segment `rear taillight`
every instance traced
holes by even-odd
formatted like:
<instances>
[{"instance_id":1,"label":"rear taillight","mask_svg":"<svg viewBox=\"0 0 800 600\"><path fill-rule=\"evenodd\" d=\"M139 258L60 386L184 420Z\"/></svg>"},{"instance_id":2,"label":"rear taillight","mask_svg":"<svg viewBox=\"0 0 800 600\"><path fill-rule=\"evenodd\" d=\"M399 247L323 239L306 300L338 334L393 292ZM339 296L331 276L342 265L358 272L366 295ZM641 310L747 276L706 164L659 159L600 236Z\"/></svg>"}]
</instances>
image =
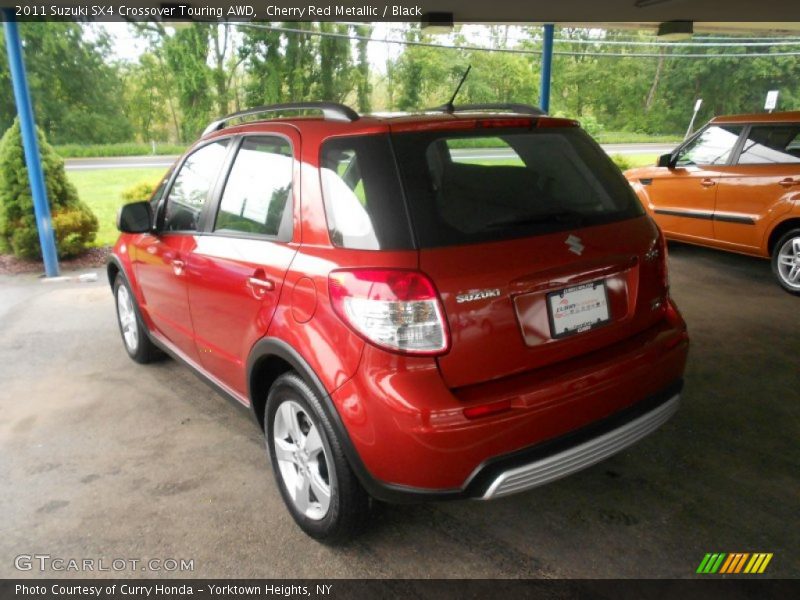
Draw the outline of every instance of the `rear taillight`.
<instances>
[{"instance_id":1,"label":"rear taillight","mask_svg":"<svg viewBox=\"0 0 800 600\"><path fill-rule=\"evenodd\" d=\"M330 298L335 311L348 325L369 342L386 349L407 354L432 355L446 352L449 345L449 334L442 306L433 282L425 275L416 271L385 269L334 270L329 277Z\"/></svg>"},{"instance_id":2,"label":"rear taillight","mask_svg":"<svg viewBox=\"0 0 800 600\"><path fill-rule=\"evenodd\" d=\"M475 126L477 128L498 128L531 127L533 120L531 119L522 119L518 118L504 119L495 118L491 119L483 119L476 121Z\"/></svg>"},{"instance_id":3,"label":"rear taillight","mask_svg":"<svg viewBox=\"0 0 800 600\"><path fill-rule=\"evenodd\" d=\"M659 229L658 247L660 252L659 261L659 268L661 279L665 292L665 296L668 295L670 285L668 265L668 247L664 234Z\"/></svg>"},{"instance_id":4,"label":"rear taillight","mask_svg":"<svg viewBox=\"0 0 800 600\"><path fill-rule=\"evenodd\" d=\"M652 244L649 251L645 254L645 262L654 263L658 275L659 283L661 284L664 294L664 298L668 297L670 285L668 267L668 250L666 238L660 228L653 221L653 225L656 229L658 233L657 238Z\"/></svg>"}]
</instances>

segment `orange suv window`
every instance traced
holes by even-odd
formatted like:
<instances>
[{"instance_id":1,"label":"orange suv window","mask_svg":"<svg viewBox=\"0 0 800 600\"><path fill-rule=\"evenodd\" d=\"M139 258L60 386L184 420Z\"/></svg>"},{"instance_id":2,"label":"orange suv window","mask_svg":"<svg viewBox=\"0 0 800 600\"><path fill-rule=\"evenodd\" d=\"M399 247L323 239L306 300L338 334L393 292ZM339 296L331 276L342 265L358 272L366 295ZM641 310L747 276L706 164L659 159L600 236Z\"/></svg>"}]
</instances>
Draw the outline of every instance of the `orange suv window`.
<instances>
[{"instance_id":1,"label":"orange suv window","mask_svg":"<svg viewBox=\"0 0 800 600\"><path fill-rule=\"evenodd\" d=\"M739 158L739 164L773 164L800 163L800 124L793 125L779 125L753 126L748 135Z\"/></svg>"},{"instance_id":2,"label":"orange suv window","mask_svg":"<svg viewBox=\"0 0 800 600\"><path fill-rule=\"evenodd\" d=\"M680 151L676 162L677 166L706 165L723 165L727 164L741 132L743 128L739 126L722 125L716 126L711 125L704 130Z\"/></svg>"}]
</instances>

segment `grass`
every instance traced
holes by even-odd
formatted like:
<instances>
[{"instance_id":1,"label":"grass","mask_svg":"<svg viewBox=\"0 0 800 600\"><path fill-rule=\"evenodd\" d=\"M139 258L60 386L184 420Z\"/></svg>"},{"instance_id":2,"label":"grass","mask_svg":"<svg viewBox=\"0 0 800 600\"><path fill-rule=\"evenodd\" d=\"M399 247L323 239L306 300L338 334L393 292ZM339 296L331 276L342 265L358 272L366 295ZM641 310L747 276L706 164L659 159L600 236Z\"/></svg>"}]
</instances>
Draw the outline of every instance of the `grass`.
<instances>
[{"instance_id":1,"label":"grass","mask_svg":"<svg viewBox=\"0 0 800 600\"><path fill-rule=\"evenodd\" d=\"M162 143L156 143L154 154L151 144L139 143L117 143L113 144L93 144L89 145L73 144L54 145L56 153L63 158L113 157L128 156L163 155L176 155L183 154L186 149L186 145L181 145Z\"/></svg>"},{"instance_id":2,"label":"grass","mask_svg":"<svg viewBox=\"0 0 800 600\"><path fill-rule=\"evenodd\" d=\"M452 149L475 148L503 148L508 147L508 144L501 139L496 137L471 137L467 138L456 138L448 139L447 142L448 147Z\"/></svg>"},{"instance_id":3,"label":"grass","mask_svg":"<svg viewBox=\"0 0 800 600\"><path fill-rule=\"evenodd\" d=\"M647 133L616 131L601 131L593 136L600 144L629 143L661 143L668 144L681 142L684 138L679 135L647 134Z\"/></svg>"},{"instance_id":4,"label":"grass","mask_svg":"<svg viewBox=\"0 0 800 600\"><path fill-rule=\"evenodd\" d=\"M67 171L68 178L74 183L78 190L79 197L89 206L97 217L99 222L99 227L95 243L98 247L113 245L117 238L118 232L115 225L117 210L123 203L121 195L124 190L143 181L156 181L166 172L166 168L124 168L120 169L106 169L71 171Z\"/></svg>"}]
</instances>

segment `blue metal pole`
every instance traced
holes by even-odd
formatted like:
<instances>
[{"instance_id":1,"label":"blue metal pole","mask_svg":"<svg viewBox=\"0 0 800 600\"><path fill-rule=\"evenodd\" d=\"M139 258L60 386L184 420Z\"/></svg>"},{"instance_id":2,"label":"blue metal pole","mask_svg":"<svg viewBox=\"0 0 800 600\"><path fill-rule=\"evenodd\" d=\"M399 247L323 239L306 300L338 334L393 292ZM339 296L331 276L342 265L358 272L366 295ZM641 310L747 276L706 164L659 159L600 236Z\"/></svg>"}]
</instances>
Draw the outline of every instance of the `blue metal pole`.
<instances>
[{"instance_id":1,"label":"blue metal pole","mask_svg":"<svg viewBox=\"0 0 800 600\"><path fill-rule=\"evenodd\" d=\"M47 278L59 276L59 266L49 206L41 163L34 117L28 87L19 33L14 13L11 9L3 9L4 27L11 78L20 122L22 139L34 206L35 214L45 270Z\"/></svg>"},{"instance_id":2,"label":"blue metal pole","mask_svg":"<svg viewBox=\"0 0 800 600\"><path fill-rule=\"evenodd\" d=\"M540 97L540 107L545 113L549 112L553 50L554 32L554 24L545 24L543 30L543 40L542 61L541 74Z\"/></svg>"}]
</instances>

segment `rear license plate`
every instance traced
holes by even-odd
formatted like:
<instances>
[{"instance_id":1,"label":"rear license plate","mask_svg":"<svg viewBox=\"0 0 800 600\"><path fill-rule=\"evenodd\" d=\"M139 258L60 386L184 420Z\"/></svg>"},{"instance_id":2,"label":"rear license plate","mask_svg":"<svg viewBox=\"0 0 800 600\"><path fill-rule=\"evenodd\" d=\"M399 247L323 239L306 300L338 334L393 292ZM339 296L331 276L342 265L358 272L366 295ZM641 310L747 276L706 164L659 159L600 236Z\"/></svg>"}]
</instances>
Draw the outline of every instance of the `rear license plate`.
<instances>
[{"instance_id":1,"label":"rear license plate","mask_svg":"<svg viewBox=\"0 0 800 600\"><path fill-rule=\"evenodd\" d=\"M606 323L610 320L608 304L608 298L605 279L572 287L547 294L551 333L552 338L559 338L590 330Z\"/></svg>"}]
</instances>

